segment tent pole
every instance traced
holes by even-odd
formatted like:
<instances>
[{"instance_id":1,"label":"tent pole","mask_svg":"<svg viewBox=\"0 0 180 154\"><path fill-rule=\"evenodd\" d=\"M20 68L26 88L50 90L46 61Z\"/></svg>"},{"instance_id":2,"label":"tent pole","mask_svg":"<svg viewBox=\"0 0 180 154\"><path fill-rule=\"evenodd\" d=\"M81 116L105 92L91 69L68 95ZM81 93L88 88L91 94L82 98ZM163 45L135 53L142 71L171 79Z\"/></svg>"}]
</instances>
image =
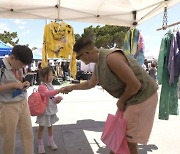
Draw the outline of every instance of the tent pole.
<instances>
[{"instance_id":1,"label":"tent pole","mask_svg":"<svg viewBox=\"0 0 180 154\"><path fill-rule=\"evenodd\" d=\"M169 27L170 27L180 24L180 21L179 21L177 22L176 22L172 24L165 26L162 27L157 29L157 31L161 30L165 30Z\"/></svg>"},{"instance_id":2,"label":"tent pole","mask_svg":"<svg viewBox=\"0 0 180 154\"><path fill-rule=\"evenodd\" d=\"M61 8L60 4L60 0L58 2L58 18L56 19L60 20L60 6Z\"/></svg>"}]
</instances>

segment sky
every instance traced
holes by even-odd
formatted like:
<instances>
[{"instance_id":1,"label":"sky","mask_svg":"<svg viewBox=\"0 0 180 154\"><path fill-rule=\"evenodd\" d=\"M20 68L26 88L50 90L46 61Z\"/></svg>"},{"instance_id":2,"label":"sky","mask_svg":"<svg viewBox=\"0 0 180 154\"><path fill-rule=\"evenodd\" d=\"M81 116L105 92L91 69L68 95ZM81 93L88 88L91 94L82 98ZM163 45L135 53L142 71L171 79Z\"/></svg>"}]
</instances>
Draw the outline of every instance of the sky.
<instances>
[{"instance_id":1,"label":"sky","mask_svg":"<svg viewBox=\"0 0 180 154\"><path fill-rule=\"evenodd\" d=\"M11 32L17 32L19 40L19 44L29 44L31 48L32 47L36 47L40 48L42 47L44 28L45 26L49 21L37 19L0 19L0 33L3 33L4 30ZM161 40L164 35L167 31L167 30L156 31L156 29L162 27L163 15L163 13L160 14L148 20L141 24L137 27L141 32L144 39L144 40L146 55L153 55L156 59L158 56ZM168 9L168 24L171 24L180 21L180 4L178 4ZM71 21L64 21L73 27L74 31L75 34L79 34L83 33L84 29L85 28L90 26L91 25L96 26L99 24L77 22ZM173 26L175 27L171 27L171 29L179 27L177 26Z\"/></svg>"}]
</instances>

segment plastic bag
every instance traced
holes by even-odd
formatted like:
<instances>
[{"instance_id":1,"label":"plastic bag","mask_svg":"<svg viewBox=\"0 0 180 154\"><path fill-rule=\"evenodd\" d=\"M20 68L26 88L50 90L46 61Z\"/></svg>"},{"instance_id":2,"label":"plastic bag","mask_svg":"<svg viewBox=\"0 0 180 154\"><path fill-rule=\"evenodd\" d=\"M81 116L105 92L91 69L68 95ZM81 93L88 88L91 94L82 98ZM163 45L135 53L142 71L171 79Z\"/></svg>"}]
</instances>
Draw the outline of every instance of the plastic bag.
<instances>
[{"instance_id":1,"label":"plastic bag","mask_svg":"<svg viewBox=\"0 0 180 154\"><path fill-rule=\"evenodd\" d=\"M125 135L126 131L127 120L123 119L123 113L121 111L117 111L116 115L108 114L107 120L106 120L105 124L101 138L102 142L116 154L130 154L128 146Z\"/></svg>"}]
</instances>

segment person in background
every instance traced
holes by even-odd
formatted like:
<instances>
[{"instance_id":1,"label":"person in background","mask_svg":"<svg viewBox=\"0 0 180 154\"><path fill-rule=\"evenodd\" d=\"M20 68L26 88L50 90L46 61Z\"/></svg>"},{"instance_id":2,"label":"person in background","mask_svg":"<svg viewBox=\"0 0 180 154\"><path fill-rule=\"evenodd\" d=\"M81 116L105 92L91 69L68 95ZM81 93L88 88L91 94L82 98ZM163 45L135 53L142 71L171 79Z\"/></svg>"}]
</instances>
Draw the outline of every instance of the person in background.
<instances>
[{"instance_id":1,"label":"person in background","mask_svg":"<svg viewBox=\"0 0 180 154\"><path fill-rule=\"evenodd\" d=\"M38 133L38 153L40 154L45 153L44 145L43 140L43 133L44 127L48 127L48 134L49 138L48 145L52 150L56 150L57 148L57 146L54 141L53 136L53 130L52 125L58 121L59 120L56 114L58 112L57 105L63 98L60 96L53 97L61 91L59 90L54 90L52 83L54 76L53 68L50 66L47 67L40 70L42 71L39 72L40 80L43 82L39 85L38 90L38 91L41 95L43 100L43 102L47 104L46 111L41 115L37 116L37 118L36 123L39 124Z\"/></svg>"},{"instance_id":2,"label":"person in background","mask_svg":"<svg viewBox=\"0 0 180 154\"><path fill-rule=\"evenodd\" d=\"M68 62L62 62L61 65L62 70L63 74L63 81L65 81L66 80L69 73L69 66Z\"/></svg>"},{"instance_id":3,"label":"person in background","mask_svg":"<svg viewBox=\"0 0 180 154\"><path fill-rule=\"evenodd\" d=\"M157 71L156 66L154 63L151 63L151 65L149 69L149 74L152 78L155 82L156 80L156 75Z\"/></svg>"},{"instance_id":4,"label":"person in background","mask_svg":"<svg viewBox=\"0 0 180 154\"><path fill-rule=\"evenodd\" d=\"M62 70L60 62L58 62L56 68L57 75L58 77L62 77Z\"/></svg>"},{"instance_id":5,"label":"person in background","mask_svg":"<svg viewBox=\"0 0 180 154\"><path fill-rule=\"evenodd\" d=\"M23 73L22 68L26 66L27 65L31 64L33 57L32 51L27 46L21 45L15 45L12 50L11 54L9 57L5 57L2 61L5 68L3 72L1 67L0 76L0 134L2 137L2 142L3 152L0 152L0 153L7 154L12 154L14 153L15 143L16 129L18 128L20 133L23 146L24 154L34 154L33 137L32 126L31 122L31 118L28 105L27 104L27 93L26 89L29 88L30 84L28 81L24 82L22 76L23 76L22 71Z\"/></svg>"},{"instance_id":6,"label":"person in background","mask_svg":"<svg viewBox=\"0 0 180 154\"><path fill-rule=\"evenodd\" d=\"M40 62L39 61L36 73L36 84L39 85L40 84L40 80L39 73L41 71L42 67L42 63Z\"/></svg>"},{"instance_id":7,"label":"person in background","mask_svg":"<svg viewBox=\"0 0 180 154\"><path fill-rule=\"evenodd\" d=\"M95 87L98 83L104 89L111 95L117 98L117 109L123 111L123 115L127 122L126 138L128 142L129 149L131 154L138 154L138 143L147 144L151 131L153 125L154 117L158 99L157 91L157 87L150 76L146 72L137 62L136 60L129 56L124 54L123 50L117 49L97 49L93 43L92 38L85 36L87 37L82 37L75 43L74 48L74 52L76 52L76 59L80 59L82 61L86 64L95 63L95 69L91 77L91 79L81 83L64 87L60 91L63 93L68 93L74 90L84 90L89 89ZM110 153L113 154L112 150Z\"/></svg>"},{"instance_id":8,"label":"person in background","mask_svg":"<svg viewBox=\"0 0 180 154\"><path fill-rule=\"evenodd\" d=\"M144 64L146 67L147 69L148 67L148 60L146 59L144 59Z\"/></svg>"}]
</instances>

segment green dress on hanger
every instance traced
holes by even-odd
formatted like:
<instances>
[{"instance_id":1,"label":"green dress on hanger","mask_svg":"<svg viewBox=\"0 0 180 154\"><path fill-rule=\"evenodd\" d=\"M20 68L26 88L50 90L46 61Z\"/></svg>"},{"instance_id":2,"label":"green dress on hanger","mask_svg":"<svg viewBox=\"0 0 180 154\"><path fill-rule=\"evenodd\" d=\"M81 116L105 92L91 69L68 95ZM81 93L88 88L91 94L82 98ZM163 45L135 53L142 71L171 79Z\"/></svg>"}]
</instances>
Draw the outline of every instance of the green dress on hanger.
<instances>
[{"instance_id":1,"label":"green dress on hanger","mask_svg":"<svg viewBox=\"0 0 180 154\"><path fill-rule=\"evenodd\" d=\"M160 51L158 59L158 73L157 75L159 84L162 84L161 92L159 106L159 119L166 120L170 119L169 118L169 115L178 115L178 102L177 89L178 87L177 82L178 82L177 78L171 86L169 84L169 78L170 76L168 70L168 59L171 45L171 41L173 37L173 34L171 33L167 33L162 40L160 48Z\"/></svg>"}]
</instances>

